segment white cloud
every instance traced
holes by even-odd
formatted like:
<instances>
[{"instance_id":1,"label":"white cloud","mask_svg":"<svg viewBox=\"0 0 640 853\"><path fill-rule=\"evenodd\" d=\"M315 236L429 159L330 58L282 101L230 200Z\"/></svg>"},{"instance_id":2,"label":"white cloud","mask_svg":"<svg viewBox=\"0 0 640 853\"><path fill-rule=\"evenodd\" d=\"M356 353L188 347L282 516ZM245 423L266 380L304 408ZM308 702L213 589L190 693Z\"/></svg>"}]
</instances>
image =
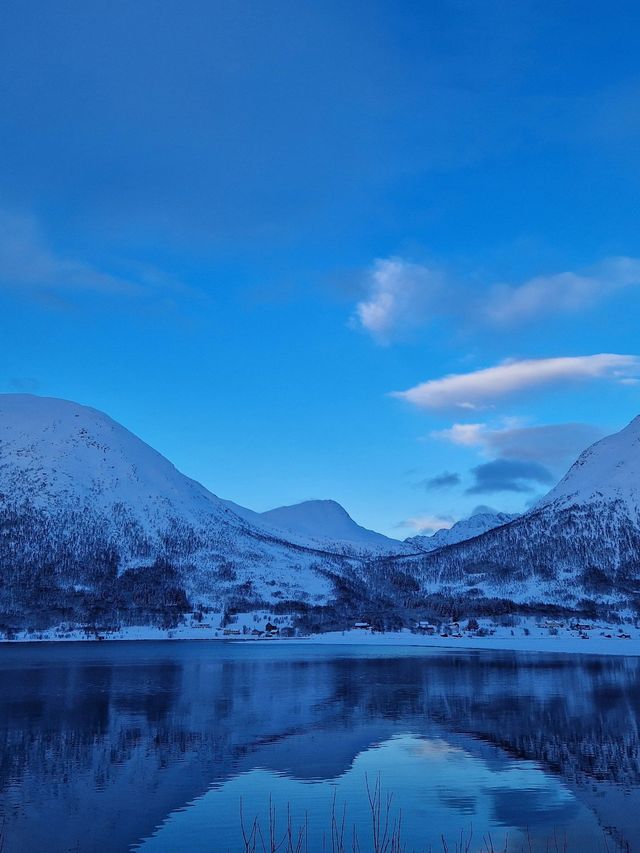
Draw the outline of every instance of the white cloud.
<instances>
[{"instance_id":1,"label":"white cloud","mask_svg":"<svg viewBox=\"0 0 640 853\"><path fill-rule=\"evenodd\" d=\"M453 519L449 517L442 517L434 515L419 515L405 520L396 524L396 528L408 528L420 533L431 533L443 528L448 529L452 527L454 523Z\"/></svg>"},{"instance_id":2,"label":"white cloud","mask_svg":"<svg viewBox=\"0 0 640 853\"><path fill-rule=\"evenodd\" d=\"M554 467L562 467L574 461L581 451L602 437L606 433L598 427L583 423L567 423L533 426L511 426L492 427L486 424L454 424L448 429L432 432L432 437L446 440L457 445L478 448L486 457L514 459L538 462Z\"/></svg>"},{"instance_id":3,"label":"white cloud","mask_svg":"<svg viewBox=\"0 0 640 853\"><path fill-rule=\"evenodd\" d=\"M584 275L569 271L551 275L535 277L520 285L499 284L492 287L484 309L489 320L506 325L526 321L553 313L576 312L592 306L601 298L621 288L640 284L640 259L626 257L615 257L606 259Z\"/></svg>"},{"instance_id":4,"label":"white cloud","mask_svg":"<svg viewBox=\"0 0 640 853\"><path fill-rule=\"evenodd\" d=\"M397 337L401 337L411 329L424 325L428 321L434 298L441 289L444 279L443 274L439 271L398 258L376 260L366 276L366 297L356 305L352 323L370 334L380 343L388 343Z\"/></svg>"},{"instance_id":5,"label":"white cloud","mask_svg":"<svg viewBox=\"0 0 640 853\"><path fill-rule=\"evenodd\" d=\"M354 327L365 330L380 343L389 343L414 329L426 326L437 318L446 317L458 324L470 326L507 327L557 314L578 312L586 309L623 288L640 285L640 259L622 256L606 258L586 271L568 271L533 277L521 284L499 283L478 287L478 282L454 279L441 268L414 263L398 257L376 260L365 275L365 297L357 304L351 322Z\"/></svg>"},{"instance_id":6,"label":"white cloud","mask_svg":"<svg viewBox=\"0 0 640 853\"><path fill-rule=\"evenodd\" d=\"M455 423L449 428L442 430L431 432L432 437L447 439L452 443L458 445L472 447L484 446L484 437L488 430L487 424L481 423Z\"/></svg>"},{"instance_id":7,"label":"white cloud","mask_svg":"<svg viewBox=\"0 0 640 853\"><path fill-rule=\"evenodd\" d=\"M537 387L553 384L599 379L622 380L640 375L640 358L636 356L604 353L588 356L533 359L506 362L499 365L465 374L452 374L439 379L429 380L405 391L392 392L392 395L421 408L430 409L481 409L490 406L498 399Z\"/></svg>"}]
</instances>

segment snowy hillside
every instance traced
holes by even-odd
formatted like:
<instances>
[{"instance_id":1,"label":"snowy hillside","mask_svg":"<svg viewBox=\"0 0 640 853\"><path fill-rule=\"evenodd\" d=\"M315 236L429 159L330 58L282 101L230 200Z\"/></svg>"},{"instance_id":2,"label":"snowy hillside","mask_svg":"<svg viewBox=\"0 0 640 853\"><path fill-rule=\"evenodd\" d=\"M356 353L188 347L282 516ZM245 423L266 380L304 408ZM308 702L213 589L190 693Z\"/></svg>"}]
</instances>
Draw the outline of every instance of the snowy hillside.
<instances>
[{"instance_id":1,"label":"snowy hillside","mask_svg":"<svg viewBox=\"0 0 640 853\"><path fill-rule=\"evenodd\" d=\"M293 543L306 547L359 557L415 554L418 549L410 544L390 538L358 525L340 504L331 500L313 500L290 506L282 507L260 513L222 498L221 503L235 514L249 522L254 527L262 530L270 535L283 538Z\"/></svg>"},{"instance_id":2,"label":"snowy hillside","mask_svg":"<svg viewBox=\"0 0 640 853\"><path fill-rule=\"evenodd\" d=\"M640 525L640 415L620 432L602 439L584 451L559 484L538 503L537 508L552 507L556 510L566 509L575 506L584 506L618 505L621 512Z\"/></svg>"},{"instance_id":3,"label":"snowy hillside","mask_svg":"<svg viewBox=\"0 0 640 853\"><path fill-rule=\"evenodd\" d=\"M48 509L54 506L79 507L90 504L94 510L107 513L113 518L114 506L126 506L129 519L149 535L154 535L167 518L172 516L194 524L213 519L223 520L230 512L203 486L179 473L169 461L102 412L62 400L24 395L0 395L0 488L6 499L27 500L36 508Z\"/></svg>"},{"instance_id":4,"label":"snowy hillside","mask_svg":"<svg viewBox=\"0 0 640 853\"><path fill-rule=\"evenodd\" d=\"M272 526L288 534L302 534L316 540L352 543L362 546L399 553L405 550L400 542L358 525L340 504L332 500L309 500L294 505L281 507L261 513L260 517Z\"/></svg>"},{"instance_id":5,"label":"snowy hillside","mask_svg":"<svg viewBox=\"0 0 640 853\"><path fill-rule=\"evenodd\" d=\"M584 452L560 483L530 511L508 523L474 538L436 551L419 560L402 561L403 569L416 575L425 594L446 594L478 603L489 599L511 601L522 605L555 604L591 612L602 612L608 609L640 612L640 503L638 490L640 467L640 417L620 432L601 440Z\"/></svg>"},{"instance_id":6,"label":"snowy hillside","mask_svg":"<svg viewBox=\"0 0 640 853\"><path fill-rule=\"evenodd\" d=\"M224 501L181 473L163 457L103 413L69 402L26 395L0 395L0 630L44 628L59 624L174 626L188 613L254 613L261 610L297 619L308 630L341 629L362 616L386 627L399 627L411 614L508 613L516 609L547 611L553 605L593 614L605 610L640 612L640 525L639 521L640 419L586 451L557 487L533 509L518 518L482 513L437 534L400 543L359 527L339 505L331 501L313 501L260 514Z\"/></svg>"},{"instance_id":7,"label":"snowy hillside","mask_svg":"<svg viewBox=\"0 0 640 853\"><path fill-rule=\"evenodd\" d=\"M459 521L450 528L443 528L430 535L418 535L408 538L404 541L424 551L429 552L473 538L495 528L508 523L516 518L516 514L481 512Z\"/></svg>"},{"instance_id":8,"label":"snowy hillside","mask_svg":"<svg viewBox=\"0 0 640 853\"><path fill-rule=\"evenodd\" d=\"M105 414L67 401L23 395L0 395L0 610L6 620L35 610L42 621L75 617L94 618L102 612L115 620L122 611L135 611L135 619L173 618L182 610L201 604L216 608L248 606L258 602L295 601L315 606L334 599L336 577L350 566L338 545L333 553L302 542L289 542L269 529L241 517L201 485L181 474L163 457Z\"/></svg>"}]
</instances>

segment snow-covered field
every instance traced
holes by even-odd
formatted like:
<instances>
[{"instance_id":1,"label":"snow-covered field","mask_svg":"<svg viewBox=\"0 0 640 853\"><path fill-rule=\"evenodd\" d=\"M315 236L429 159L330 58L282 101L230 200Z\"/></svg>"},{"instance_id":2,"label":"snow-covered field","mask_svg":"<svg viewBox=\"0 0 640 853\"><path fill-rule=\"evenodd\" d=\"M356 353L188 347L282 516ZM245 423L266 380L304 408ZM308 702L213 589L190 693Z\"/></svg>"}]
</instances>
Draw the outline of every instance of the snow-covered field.
<instances>
[{"instance_id":1,"label":"snow-covered field","mask_svg":"<svg viewBox=\"0 0 640 853\"><path fill-rule=\"evenodd\" d=\"M463 635L459 638L421 635L406 630L399 632L390 632L383 634L370 634L360 631L339 632L314 635L308 638L308 642L326 644L419 646L437 648L507 650L530 652L582 653L600 655L613 655L640 656L640 631L634 630L628 639L620 639L614 634L611 639L595 634L586 640L580 638L575 632L557 636L545 634L525 636L518 630L513 637L510 631L500 633L497 629L495 635L487 637Z\"/></svg>"},{"instance_id":2,"label":"snow-covered field","mask_svg":"<svg viewBox=\"0 0 640 853\"><path fill-rule=\"evenodd\" d=\"M280 633L268 634L264 629L271 621L267 613L238 614L237 621L225 628L220 627L220 614L210 614L208 622L185 624L172 629L143 626L125 627L115 632L91 632L78 628L74 630L58 628L40 632L19 632L10 640L3 638L0 642L39 642L169 640L215 640L237 642L280 643L301 643L317 645L382 646L502 650L532 652L582 653L600 655L640 656L640 628L628 623L621 627L595 622L577 629L568 623L541 623L532 619L523 619L514 627L500 625L488 620L478 620L479 631L469 631L461 627L459 632L442 631L434 634L408 629L391 632L375 632L368 629L355 629L307 635L284 636ZM280 631L289 626L281 617L270 624L277 622Z\"/></svg>"}]
</instances>

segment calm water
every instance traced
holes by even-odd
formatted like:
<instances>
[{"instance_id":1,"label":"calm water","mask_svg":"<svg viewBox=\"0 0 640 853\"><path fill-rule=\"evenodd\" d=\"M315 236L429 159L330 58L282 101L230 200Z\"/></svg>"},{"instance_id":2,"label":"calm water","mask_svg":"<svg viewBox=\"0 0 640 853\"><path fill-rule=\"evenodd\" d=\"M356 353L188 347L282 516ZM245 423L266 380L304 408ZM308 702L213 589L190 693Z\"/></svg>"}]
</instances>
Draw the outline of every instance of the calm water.
<instances>
[{"instance_id":1,"label":"calm water","mask_svg":"<svg viewBox=\"0 0 640 853\"><path fill-rule=\"evenodd\" d=\"M402 814L402 836L408 852L441 849L441 833L454 851L456 840L473 832L472 850L479 850L484 835L519 852L529 831L534 849L546 850L546 840L555 836L570 851L640 850L640 660L632 658L600 658L443 650L322 648L293 643L254 644L165 642L0 647L0 809L5 853L37 851L142 851L146 853L242 851L240 806L248 829L257 817L267 833L270 799L278 832L284 830L288 808L294 828L306 826L309 853L330 849L331 808L345 821L345 837L356 827L363 853L371 840L367 785L392 794L390 821Z\"/></svg>"}]
</instances>

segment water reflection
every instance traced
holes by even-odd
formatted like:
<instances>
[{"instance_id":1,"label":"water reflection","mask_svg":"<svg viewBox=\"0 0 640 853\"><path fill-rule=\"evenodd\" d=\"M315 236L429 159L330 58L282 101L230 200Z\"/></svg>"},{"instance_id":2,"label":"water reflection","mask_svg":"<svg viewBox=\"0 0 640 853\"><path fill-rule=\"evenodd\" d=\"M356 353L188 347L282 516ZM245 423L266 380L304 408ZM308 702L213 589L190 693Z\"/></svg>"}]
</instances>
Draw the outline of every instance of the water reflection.
<instances>
[{"instance_id":1,"label":"water reflection","mask_svg":"<svg viewBox=\"0 0 640 853\"><path fill-rule=\"evenodd\" d=\"M389 812L391 830L399 823L401 802L402 839L409 849L424 850L440 847L443 832L452 848L456 840L474 833L478 843L492 831L500 845L507 836L517 850L527 841L522 829L523 814L529 815L533 838L552 838L555 826L572 826L571 841L584 851L592 838L601 835L596 817L572 795L558 779L546 775L532 762L515 762L497 758L491 765L460 745L408 734L394 737L358 754L349 770L329 783L307 784L260 769L233 778L172 815L157 832L137 849L146 853L177 850L210 851L214 837L217 851L243 850L238 818L238 804L242 798L247 829L257 817L266 837L269 824L269 796L276 815L276 835L279 839L286 830L289 809L295 838L302 827L309 840L309 850L320 853L330 847L330 816L336 813L340 822L345 815L344 838L352 842L354 829L363 850L372 849L371 811L366 791L373 789L379 774L393 794ZM382 806L386 816L386 801L383 788Z\"/></svg>"},{"instance_id":2,"label":"water reflection","mask_svg":"<svg viewBox=\"0 0 640 853\"><path fill-rule=\"evenodd\" d=\"M0 775L5 851L180 850L236 850L240 797L264 818L270 793L283 814L288 802L300 820L308 812L310 829L321 831L334 795L348 806L349 820L366 826L365 772L371 780L379 773L403 814L405 842L419 850L440 834L469 829L519 838L526 827L541 837L559 827L568 834L571 851L605 850L601 827L607 827L609 849L640 841L635 819L640 801L640 666L635 658L600 659L499 653L326 649L289 644L168 643L7 647L0 649ZM425 827L437 834L425 839Z\"/></svg>"}]
</instances>

